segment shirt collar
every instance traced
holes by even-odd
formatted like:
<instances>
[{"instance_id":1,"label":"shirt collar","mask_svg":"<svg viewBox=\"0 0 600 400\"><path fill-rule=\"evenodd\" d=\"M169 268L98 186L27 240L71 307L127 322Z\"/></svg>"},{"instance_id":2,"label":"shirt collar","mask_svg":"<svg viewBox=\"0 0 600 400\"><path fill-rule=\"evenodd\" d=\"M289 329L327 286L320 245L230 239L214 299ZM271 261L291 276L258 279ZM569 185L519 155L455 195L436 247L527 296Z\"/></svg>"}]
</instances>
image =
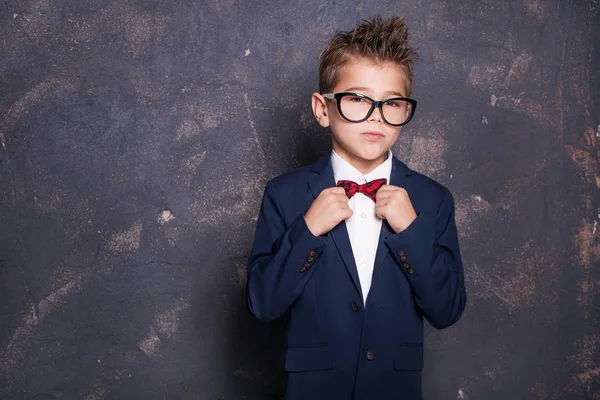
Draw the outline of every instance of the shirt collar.
<instances>
[{"instance_id":1,"label":"shirt collar","mask_svg":"<svg viewBox=\"0 0 600 400\"><path fill-rule=\"evenodd\" d=\"M385 161L370 172L364 175L353 166L336 153L335 150L332 150L331 157L331 163L333 170L335 181L344 180L350 180L355 182L361 184L377 179L386 178L389 185L392 166L392 159L393 155L391 150L388 150L387 157Z\"/></svg>"}]
</instances>

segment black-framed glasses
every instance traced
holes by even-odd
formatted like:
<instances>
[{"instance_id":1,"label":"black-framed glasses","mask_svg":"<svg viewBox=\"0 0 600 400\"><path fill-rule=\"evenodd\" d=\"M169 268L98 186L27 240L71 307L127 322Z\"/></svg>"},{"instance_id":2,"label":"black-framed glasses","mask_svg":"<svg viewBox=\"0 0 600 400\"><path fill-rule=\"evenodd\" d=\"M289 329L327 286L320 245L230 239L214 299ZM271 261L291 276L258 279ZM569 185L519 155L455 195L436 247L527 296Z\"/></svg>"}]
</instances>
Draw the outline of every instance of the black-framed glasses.
<instances>
[{"instance_id":1,"label":"black-framed glasses","mask_svg":"<svg viewBox=\"0 0 600 400\"><path fill-rule=\"evenodd\" d=\"M363 94L351 92L341 92L337 93L326 93L321 95L328 99L335 99L337 103L337 107L340 114L344 119L350 122L362 122L368 119L371 115L376 107L379 108L380 113L384 121L390 125L395 126L402 126L408 123L413 116L417 105L417 101L409 98L399 97L390 98L382 101L377 101Z\"/></svg>"}]
</instances>

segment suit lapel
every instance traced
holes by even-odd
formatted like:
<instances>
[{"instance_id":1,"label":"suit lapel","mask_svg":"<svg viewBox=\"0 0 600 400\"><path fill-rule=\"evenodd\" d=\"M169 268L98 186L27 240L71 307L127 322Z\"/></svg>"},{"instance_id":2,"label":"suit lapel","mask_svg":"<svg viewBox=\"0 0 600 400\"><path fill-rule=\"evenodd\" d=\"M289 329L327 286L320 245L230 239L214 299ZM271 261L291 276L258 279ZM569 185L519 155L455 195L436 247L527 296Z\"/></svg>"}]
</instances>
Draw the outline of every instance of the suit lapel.
<instances>
[{"instance_id":1,"label":"suit lapel","mask_svg":"<svg viewBox=\"0 0 600 400\"><path fill-rule=\"evenodd\" d=\"M329 234L333 241L358 292L362 296L362 292L352 249L346 225L344 220L329 232ZM309 182L309 187L315 199L324 189L336 186L334 178L333 171L331 164L331 152L329 152L314 164L312 169L316 174Z\"/></svg>"},{"instance_id":2,"label":"suit lapel","mask_svg":"<svg viewBox=\"0 0 600 400\"><path fill-rule=\"evenodd\" d=\"M405 189L410 195L412 191L408 184L410 180L406 179L407 176L411 175L412 171L403 163L394 156L393 156L391 173L390 178L390 185L401 187ZM388 222L384 220L381 225L381 229L376 254L374 268L374 276L377 271L377 267L386 256L388 252L388 248L384 241L395 233Z\"/></svg>"}]
</instances>

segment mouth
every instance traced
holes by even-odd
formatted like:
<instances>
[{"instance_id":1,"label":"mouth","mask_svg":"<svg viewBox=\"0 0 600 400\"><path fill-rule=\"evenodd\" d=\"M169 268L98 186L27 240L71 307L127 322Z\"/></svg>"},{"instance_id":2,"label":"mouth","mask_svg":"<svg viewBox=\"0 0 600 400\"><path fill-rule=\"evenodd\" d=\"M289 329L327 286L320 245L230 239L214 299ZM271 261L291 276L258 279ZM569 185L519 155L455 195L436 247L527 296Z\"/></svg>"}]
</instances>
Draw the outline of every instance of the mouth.
<instances>
[{"instance_id":1,"label":"mouth","mask_svg":"<svg viewBox=\"0 0 600 400\"><path fill-rule=\"evenodd\" d=\"M382 139L383 139L384 135L378 132L374 131L371 131L367 132L362 132L364 133L360 134L369 140L374 141L378 141Z\"/></svg>"}]
</instances>

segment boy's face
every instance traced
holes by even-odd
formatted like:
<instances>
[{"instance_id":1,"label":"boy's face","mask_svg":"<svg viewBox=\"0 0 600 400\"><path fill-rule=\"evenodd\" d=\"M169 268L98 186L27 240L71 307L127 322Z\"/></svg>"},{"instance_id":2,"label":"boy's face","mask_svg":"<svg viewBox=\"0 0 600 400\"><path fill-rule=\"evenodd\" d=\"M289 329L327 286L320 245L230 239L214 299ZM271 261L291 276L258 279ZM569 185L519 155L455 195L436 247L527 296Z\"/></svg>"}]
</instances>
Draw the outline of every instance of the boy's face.
<instances>
[{"instance_id":1,"label":"boy's face","mask_svg":"<svg viewBox=\"0 0 600 400\"><path fill-rule=\"evenodd\" d=\"M318 93L314 93L312 97L313 111L320 125L331 129L333 149L344 159L364 174L368 173L384 161L386 153L397 140L401 127L391 126L382 119L379 107L375 109L366 121L355 123L346 120L338 113L336 99L326 99ZM384 100L395 97L407 97L405 76L400 67L392 63L377 63L364 58L353 58L341 68L338 82L330 93L347 92L353 92L363 94L377 101Z\"/></svg>"}]
</instances>

